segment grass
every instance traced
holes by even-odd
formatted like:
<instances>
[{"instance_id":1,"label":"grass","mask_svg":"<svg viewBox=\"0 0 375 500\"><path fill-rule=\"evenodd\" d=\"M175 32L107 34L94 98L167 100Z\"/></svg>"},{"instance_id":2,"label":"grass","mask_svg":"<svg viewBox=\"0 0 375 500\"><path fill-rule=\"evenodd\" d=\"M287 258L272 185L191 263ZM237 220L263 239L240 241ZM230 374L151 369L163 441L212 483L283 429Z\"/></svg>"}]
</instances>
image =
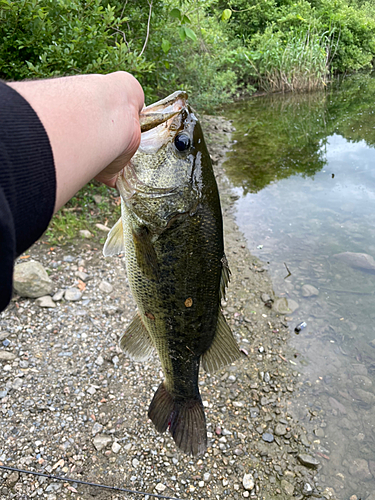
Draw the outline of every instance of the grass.
<instances>
[{"instance_id":1,"label":"grass","mask_svg":"<svg viewBox=\"0 0 375 500\"><path fill-rule=\"evenodd\" d=\"M106 225L111 228L120 216L120 202L116 191L105 186L105 185L92 181L83 188L58 212L54 215L46 232L44 237L52 246L62 246L67 244L79 237L79 231L85 229L90 231L98 242L103 244L106 238L106 234L96 228L95 224L100 223Z\"/></svg>"}]
</instances>

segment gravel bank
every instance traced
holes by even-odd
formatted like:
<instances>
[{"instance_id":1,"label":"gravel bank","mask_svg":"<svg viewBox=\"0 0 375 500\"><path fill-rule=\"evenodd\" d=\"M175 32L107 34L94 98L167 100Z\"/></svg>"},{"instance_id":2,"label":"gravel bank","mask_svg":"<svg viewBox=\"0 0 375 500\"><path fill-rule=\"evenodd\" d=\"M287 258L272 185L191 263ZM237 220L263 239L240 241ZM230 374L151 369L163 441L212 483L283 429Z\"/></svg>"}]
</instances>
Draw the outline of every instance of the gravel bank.
<instances>
[{"instance_id":1,"label":"gravel bank","mask_svg":"<svg viewBox=\"0 0 375 500\"><path fill-rule=\"evenodd\" d=\"M235 199L222 167L223 156L230 143L231 124L219 118L205 117L203 125L213 158L223 205L226 251L232 274L224 312L241 347L249 356L211 376L201 372L200 387L207 418L209 446L205 456L192 459L178 452L169 434L159 435L147 417L148 406L162 377L159 359L153 358L146 365L130 361L118 348L118 339L134 313L135 305L129 289L122 258L103 259L98 241L79 238L74 246L52 249L41 241L28 252L29 258L42 262L54 284L52 307L43 307L40 300L15 297L9 307L0 317L0 463L10 466L186 499L270 499L336 498L333 489L320 487L317 472L324 457L310 435L288 412L289 401L298 395L299 375L293 366L294 353L287 346L288 330L284 315L276 311L272 283L264 265L248 253L243 236L235 225L232 206ZM0 499L124 499L133 496L76 484L0 471Z\"/></svg>"}]
</instances>

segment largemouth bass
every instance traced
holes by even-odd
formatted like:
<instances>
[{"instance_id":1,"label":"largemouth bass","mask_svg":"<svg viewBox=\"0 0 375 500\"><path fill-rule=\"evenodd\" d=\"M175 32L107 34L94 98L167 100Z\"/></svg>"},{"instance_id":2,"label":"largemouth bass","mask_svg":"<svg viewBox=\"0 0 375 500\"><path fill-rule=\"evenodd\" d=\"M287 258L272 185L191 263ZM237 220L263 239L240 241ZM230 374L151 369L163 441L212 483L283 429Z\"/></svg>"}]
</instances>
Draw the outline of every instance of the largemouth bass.
<instances>
[{"instance_id":1,"label":"largemouth bass","mask_svg":"<svg viewBox=\"0 0 375 500\"><path fill-rule=\"evenodd\" d=\"M200 125L187 102L187 95L183 92L176 92L167 98L144 109L141 115L142 137L139 149L118 179L117 186L121 196L121 218L110 231L103 252L106 257L124 252L129 283L138 308L136 315L120 339L120 346L132 359L140 361L149 359L155 348L160 358L165 378L156 392L150 405L148 415L159 432L169 430L178 448L188 454L196 455L205 452L207 445L205 416L198 386L198 375L200 362L204 369L211 372L236 360L241 354L219 306L229 279L229 270L224 252L222 217L218 189Z\"/></svg>"}]
</instances>

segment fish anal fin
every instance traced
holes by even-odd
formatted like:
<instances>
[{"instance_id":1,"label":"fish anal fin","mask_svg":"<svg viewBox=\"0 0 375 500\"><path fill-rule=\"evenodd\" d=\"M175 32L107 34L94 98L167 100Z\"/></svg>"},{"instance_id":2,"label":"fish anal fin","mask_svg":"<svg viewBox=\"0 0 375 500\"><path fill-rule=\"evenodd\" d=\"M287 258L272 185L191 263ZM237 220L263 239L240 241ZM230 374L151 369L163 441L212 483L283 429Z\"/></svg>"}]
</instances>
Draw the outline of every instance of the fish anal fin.
<instances>
[{"instance_id":1,"label":"fish anal fin","mask_svg":"<svg viewBox=\"0 0 375 500\"><path fill-rule=\"evenodd\" d=\"M137 262L140 268L146 277L153 279L158 279L159 273L159 269L157 257L154 247L151 240L151 236L148 229L145 227L141 227L132 230L132 234Z\"/></svg>"},{"instance_id":2,"label":"fish anal fin","mask_svg":"<svg viewBox=\"0 0 375 500\"><path fill-rule=\"evenodd\" d=\"M117 222L112 228L108 234L103 250L103 254L105 257L117 255L125 251L123 230L122 219L120 218Z\"/></svg>"},{"instance_id":3,"label":"fish anal fin","mask_svg":"<svg viewBox=\"0 0 375 500\"><path fill-rule=\"evenodd\" d=\"M151 338L138 312L137 312L129 325L121 337L119 342L120 348L130 356L134 361L145 361L150 358L154 350L154 346Z\"/></svg>"},{"instance_id":4,"label":"fish anal fin","mask_svg":"<svg viewBox=\"0 0 375 500\"><path fill-rule=\"evenodd\" d=\"M207 436L204 409L199 395L195 398L181 401L176 400L168 391L163 382L156 392L150 406L148 415L159 432L164 432L168 427L177 447L187 454L195 456L202 454L207 450Z\"/></svg>"},{"instance_id":5,"label":"fish anal fin","mask_svg":"<svg viewBox=\"0 0 375 500\"><path fill-rule=\"evenodd\" d=\"M231 274L226 256L224 254L221 260L222 264L222 268L220 284L220 301L221 299L225 300L225 291L227 287L230 280L230 274Z\"/></svg>"},{"instance_id":6,"label":"fish anal fin","mask_svg":"<svg viewBox=\"0 0 375 500\"><path fill-rule=\"evenodd\" d=\"M235 361L241 357L241 352L233 336L233 334L221 311L219 311L216 332L211 345L208 349L202 356L202 365L205 371L209 372L213 372Z\"/></svg>"}]
</instances>

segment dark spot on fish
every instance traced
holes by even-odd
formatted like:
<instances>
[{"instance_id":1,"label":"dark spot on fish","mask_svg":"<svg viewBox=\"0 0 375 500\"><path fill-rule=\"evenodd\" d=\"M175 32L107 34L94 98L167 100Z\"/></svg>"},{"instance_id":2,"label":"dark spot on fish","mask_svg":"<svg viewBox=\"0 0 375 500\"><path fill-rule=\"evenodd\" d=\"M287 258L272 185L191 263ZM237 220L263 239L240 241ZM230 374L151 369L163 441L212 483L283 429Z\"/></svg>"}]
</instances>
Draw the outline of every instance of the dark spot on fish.
<instances>
[{"instance_id":1,"label":"dark spot on fish","mask_svg":"<svg viewBox=\"0 0 375 500\"><path fill-rule=\"evenodd\" d=\"M176 136L174 141L176 149L181 152L183 152L189 149L191 143L190 139L188 135L183 133Z\"/></svg>"},{"instance_id":2,"label":"dark spot on fish","mask_svg":"<svg viewBox=\"0 0 375 500\"><path fill-rule=\"evenodd\" d=\"M190 297L186 299L184 303L187 308L188 306L188 308L192 306L193 302L192 297L191 299Z\"/></svg>"},{"instance_id":3,"label":"dark spot on fish","mask_svg":"<svg viewBox=\"0 0 375 500\"><path fill-rule=\"evenodd\" d=\"M150 312L146 312L145 315L147 317L151 320L155 320L155 316L151 313Z\"/></svg>"}]
</instances>

